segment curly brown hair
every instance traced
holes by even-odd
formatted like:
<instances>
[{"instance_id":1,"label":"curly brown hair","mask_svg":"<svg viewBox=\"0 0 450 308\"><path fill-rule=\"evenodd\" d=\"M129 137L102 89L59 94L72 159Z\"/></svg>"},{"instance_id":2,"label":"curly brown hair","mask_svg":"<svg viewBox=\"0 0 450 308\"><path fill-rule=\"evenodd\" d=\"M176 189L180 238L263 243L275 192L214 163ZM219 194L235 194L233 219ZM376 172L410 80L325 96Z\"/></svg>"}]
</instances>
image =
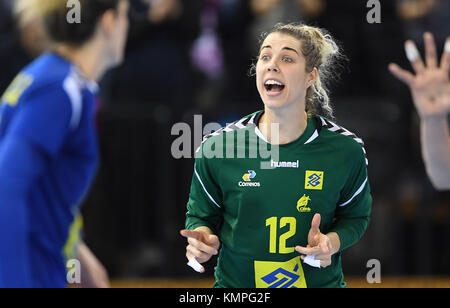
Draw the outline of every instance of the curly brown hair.
<instances>
[{"instance_id":1,"label":"curly brown hair","mask_svg":"<svg viewBox=\"0 0 450 308\"><path fill-rule=\"evenodd\" d=\"M303 24L294 23L286 24L280 23L275 25L271 31L262 34L260 44L272 33L281 33L289 35L301 41L301 50L306 62L306 71L310 72L316 67L318 71L318 76L314 84L307 89L306 98L306 112L310 115L320 114L326 117L333 119L333 109L330 102L328 86L330 81L338 78L340 69L343 67L343 61L347 59L340 50L338 44L326 30L316 27ZM256 64L252 64L251 75L255 74Z\"/></svg>"}]
</instances>

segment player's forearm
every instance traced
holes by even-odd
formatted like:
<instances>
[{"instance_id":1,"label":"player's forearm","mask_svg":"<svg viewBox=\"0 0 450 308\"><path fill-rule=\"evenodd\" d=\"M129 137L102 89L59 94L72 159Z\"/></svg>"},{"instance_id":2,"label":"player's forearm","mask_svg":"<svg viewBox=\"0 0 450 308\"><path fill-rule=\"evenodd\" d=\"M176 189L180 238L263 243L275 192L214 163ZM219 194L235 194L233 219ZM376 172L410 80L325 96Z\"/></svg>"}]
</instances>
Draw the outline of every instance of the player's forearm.
<instances>
[{"instance_id":1,"label":"player's forearm","mask_svg":"<svg viewBox=\"0 0 450 308\"><path fill-rule=\"evenodd\" d=\"M369 217L353 217L351 218L339 218L334 224L330 231L327 235L331 233L336 233L339 239L339 248L336 252L342 251L350 247L360 240L364 234L368 227L370 219Z\"/></svg>"},{"instance_id":2,"label":"player's forearm","mask_svg":"<svg viewBox=\"0 0 450 308\"><path fill-rule=\"evenodd\" d=\"M450 189L450 137L447 120L447 115L439 118L422 119L421 124L421 136L422 152L427 172L434 186L438 189Z\"/></svg>"},{"instance_id":3,"label":"player's forearm","mask_svg":"<svg viewBox=\"0 0 450 308\"><path fill-rule=\"evenodd\" d=\"M22 288L31 287L29 279L28 241L27 230L27 219L25 203L22 197L18 197L12 198L5 190L0 188L0 287L18 287ZM1 176L0 180L4 180Z\"/></svg>"},{"instance_id":4,"label":"player's forearm","mask_svg":"<svg viewBox=\"0 0 450 308\"><path fill-rule=\"evenodd\" d=\"M3 139L0 149L0 269L1 281L8 287L29 287L29 259L28 242L29 219L27 211L27 193L33 182L43 169L44 163L44 158L32 145L17 137Z\"/></svg>"}]
</instances>

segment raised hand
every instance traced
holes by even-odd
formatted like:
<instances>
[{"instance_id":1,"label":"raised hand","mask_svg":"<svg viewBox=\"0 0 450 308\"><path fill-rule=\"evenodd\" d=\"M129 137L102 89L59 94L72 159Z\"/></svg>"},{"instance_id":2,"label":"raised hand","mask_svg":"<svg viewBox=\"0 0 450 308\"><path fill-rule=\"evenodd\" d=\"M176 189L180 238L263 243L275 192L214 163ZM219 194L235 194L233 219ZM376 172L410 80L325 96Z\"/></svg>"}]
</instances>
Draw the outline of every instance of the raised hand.
<instances>
[{"instance_id":1,"label":"raised hand","mask_svg":"<svg viewBox=\"0 0 450 308\"><path fill-rule=\"evenodd\" d=\"M424 34L425 48L425 56L426 62L424 63L413 41L406 41L405 46L406 54L414 70L415 74L401 68L396 64L390 63L389 68L392 74L409 86L411 91L414 103L421 119L446 117L450 110L450 84L449 80L450 64L450 38L447 39L439 66L435 42L432 34L428 32Z\"/></svg>"},{"instance_id":2,"label":"raised hand","mask_svg":"<svg viewBox=\"0 0 450 308\"><path fill-rule=\"evenodd\" d=\"M450 190L450 133L448 127L447 117L450 112L450 84L449 80L450 64L450 37L447 38L439 67L435 42L431 33L424 33L425 47L426 63L424 64L416 47L412 41L407 41L405 45L407 56L411 63L416 74L415 75L402 69L395 64L391 64L389 68L392 73L410 87L414 103L421 119L421 147L427 173L434 187L439 190Z\"/></svg>"},{"instance_id":3,"label":"raised hand","mask_svg":"<svg viewBox=\"0 0 450 308\"><path fill-rule=\"evenodd\" d=\"M297 246L296 245L295 249L298 253L302 254L301 258L304 260L307 255L313 255L315 260L320 260L320 267L326 267L331 265L331 257L334 250L331 242L329 237L321 232L319 228L321 220L320 214L315 214L312 220L310 230L308 234L308 243L307 247Z\"/></svg>"}]
</instances>

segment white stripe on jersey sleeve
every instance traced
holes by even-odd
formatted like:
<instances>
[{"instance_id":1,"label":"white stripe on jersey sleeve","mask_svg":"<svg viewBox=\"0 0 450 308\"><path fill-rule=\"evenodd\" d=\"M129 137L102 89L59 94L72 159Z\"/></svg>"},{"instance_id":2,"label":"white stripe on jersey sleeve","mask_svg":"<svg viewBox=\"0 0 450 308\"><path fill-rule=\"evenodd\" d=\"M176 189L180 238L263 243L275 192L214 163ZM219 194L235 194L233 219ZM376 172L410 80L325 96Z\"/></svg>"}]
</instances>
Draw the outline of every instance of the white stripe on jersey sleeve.
<instances>
[{"instance_id":1,"label":"white stripe on jersey sleeve","mask_svg":"<svg viewBox=\"0 0 450 308\"><path fill-rule=\"evenodd\" d=\"M77 81L72 73L64 80L63 87L67 94L71 103L72 107L72 114L70 122L70 129L76 129L80 121L82 112L82 98L80 88Z\"/></svg>"},{"instance_id":2,"label":"white stripe on jersey sleeve","mask_svg":"<svg viewBox=\"0 0 450 308\"><path fill-rule=\"evenodd\" d=\"M194 165L194 170L195 174L201 185L203 189L209 198L217 207L221 208L221 207L212 197L206 189L197 171L195 166Z\"/></svg>"},{"instance_id":3,"label":"white stripe on jersey sleeve","mask_svg":"<svg viewBox=\"0 0 450 308\"><path fill-rule=\"evenodd\" d=\"M342 207L350 203L355 197L361 193L365 186L368 180L368 178L366 178L362 185L360 187L350 199L344 203L338 206Z\"/></svg>"}]
</instances>

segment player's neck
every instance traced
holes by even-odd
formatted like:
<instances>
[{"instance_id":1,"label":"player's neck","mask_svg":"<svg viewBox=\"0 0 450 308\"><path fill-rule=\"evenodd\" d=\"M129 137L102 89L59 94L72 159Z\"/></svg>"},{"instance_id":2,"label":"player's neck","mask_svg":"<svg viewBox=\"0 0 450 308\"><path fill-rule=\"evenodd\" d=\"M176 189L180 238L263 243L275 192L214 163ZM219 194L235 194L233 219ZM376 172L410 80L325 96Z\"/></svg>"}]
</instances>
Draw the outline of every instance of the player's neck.
<instances>
[{"instance_id":1,"label":"player's neck","mask_svg":"<svg viewBox=\"0 0 450 308\"><path fill-rule=\"evenodd\" d=\"M97 46L98 42L93 41L79 48L72 48L66 45L59 45L54 49L57 53L66 58L79 68L83 74L88 80L98 82L105 72L107 68L107 64L105 62L105 58L100 51L103 49Z\"/></svg>"},{"instance_id":2,"label":"player's neck","mask_svg":"<svg viewBox=\"0 0 450 308\"><path fill-rule=\"evenodd\" d=\"M300 108L295 110L276 110L265 108L265 111L258 124L259 129L269 143L274 144L287 144L296 140L305 132L307 125L307 115L304 109ZM276 130L277 125L278 127L278 137Z\"/></svg>"}]
</instances>

